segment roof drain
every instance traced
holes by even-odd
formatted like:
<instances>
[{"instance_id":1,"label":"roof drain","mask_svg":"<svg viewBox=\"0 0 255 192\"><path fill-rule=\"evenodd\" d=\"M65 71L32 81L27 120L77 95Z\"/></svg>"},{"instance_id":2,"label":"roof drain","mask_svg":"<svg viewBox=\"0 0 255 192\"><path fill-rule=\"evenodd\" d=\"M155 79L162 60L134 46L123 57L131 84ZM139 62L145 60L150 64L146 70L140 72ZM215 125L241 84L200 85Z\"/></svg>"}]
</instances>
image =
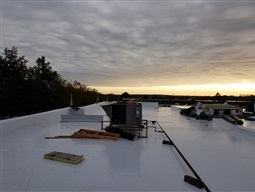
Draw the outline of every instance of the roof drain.
<instances>
[{"instance_id":1,"label":"roof drain","mask_svg":"<svg viewBox=\"0 0 255 192\"><path fill-rule=\"evenodd\" d=\"M203 181L190 164L178 148L168 135L160 125L157 121L152 121L154 125L156 122L157 124L161 129L162 131L168 139L168 142L167 140L163 140L162 143L165 144L171 145L175 148L186 164L190 169L195 176L197 178L192 177L188 175L185 175L184 177L184 181L190 184L199 188L204 188L207 192L211 192L210 190Z\"/></svg>"}]
</instances>

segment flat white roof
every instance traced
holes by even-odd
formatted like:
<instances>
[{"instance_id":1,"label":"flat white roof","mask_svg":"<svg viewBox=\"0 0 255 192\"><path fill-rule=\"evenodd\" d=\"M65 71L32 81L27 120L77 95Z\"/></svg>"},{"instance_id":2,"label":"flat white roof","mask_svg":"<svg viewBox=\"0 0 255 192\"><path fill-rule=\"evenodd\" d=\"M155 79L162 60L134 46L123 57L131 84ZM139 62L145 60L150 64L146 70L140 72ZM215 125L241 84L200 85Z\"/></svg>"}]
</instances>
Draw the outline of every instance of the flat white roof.
<instances>
[{"instance_id":1,"label":"flat white roof","mask_svg":"<svg viewBox=\"0 0 255 192\"><path fill-rule=\"evenodd\" d=\"M35 117L27 116L18 121L13 119L1 121L1 191L201 191L201 190L183 181L184 175L194 176L172 146L162 144L162 140L168 139L163 133L157 133L153 128L149 128L148 139L142 138L132 141L120 138L115 141L103 139L43 139L47 136L68 135L82 128L87 129L100 130L101 122L60 122L60 114L64 114L65 110L57 111L58 115L54 117L55 121L44 122L31 121L31 118L40 118L40 114ZM239 126L231 124L221 119L214 119L210 121L193 119L179 114L180 110L174 107L166 107L158 108L156 103L143 103L143 119L158 121L163 128L206 184L211 191L255 191L255 133L243 129ZM84 155L85 160L77 165L43 159L44 154L57 151L80 155ZM85 107L85 114L98 115L104 114L104 119L108 119L99 103ZM25 123L30 119L31 123Z\"/></svg>"}]
</instances>

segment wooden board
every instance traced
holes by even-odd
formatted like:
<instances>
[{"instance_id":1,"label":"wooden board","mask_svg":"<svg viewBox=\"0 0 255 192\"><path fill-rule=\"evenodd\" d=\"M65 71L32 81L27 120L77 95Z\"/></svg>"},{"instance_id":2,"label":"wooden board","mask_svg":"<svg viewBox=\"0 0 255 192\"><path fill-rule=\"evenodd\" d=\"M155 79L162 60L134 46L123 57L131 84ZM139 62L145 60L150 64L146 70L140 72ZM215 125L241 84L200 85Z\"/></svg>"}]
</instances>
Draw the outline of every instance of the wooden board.
<instances>
[{"instance_id":1,"label":"wooden board","mask_svg":"<svg viewBox=\"0 0 255 192\"><path fill-rule=\"evenodd\" d=\"M79 138L86 138L103 139L107 139L116 140L120 135L115 133L111 133L99 131L92 130L80 129L79 131L74 133L72 136L72 137Z\"/></svg>"},{"instance_id":2,"label":"wooden board","mask_svg":"<svg viewBox=\"0 0 255 192\"><path fill-rule=\"evenodd\" d=\"M108 139L115 140L120 137L120 134L114 133L105 132L93 130L80 129L79 131L75 132L71 135L62 135L51 137L45 137L45 139L49 139L64 138L83 138L100 139Z\"/></svg>"},{"instance_id":3,"label":"wooden board","mask_svg":"<svg viewBox=\"0 0 255 192\"><path fill-rule=\"evenodd\" d=\"M80 155L70 154L61 152L57 152L55 151L44 155L45 160L46 159L58 161L63 162L74 164L77 164L84 160L84 159L83 155L79 156Z\"/></svg>"}]
</instances>

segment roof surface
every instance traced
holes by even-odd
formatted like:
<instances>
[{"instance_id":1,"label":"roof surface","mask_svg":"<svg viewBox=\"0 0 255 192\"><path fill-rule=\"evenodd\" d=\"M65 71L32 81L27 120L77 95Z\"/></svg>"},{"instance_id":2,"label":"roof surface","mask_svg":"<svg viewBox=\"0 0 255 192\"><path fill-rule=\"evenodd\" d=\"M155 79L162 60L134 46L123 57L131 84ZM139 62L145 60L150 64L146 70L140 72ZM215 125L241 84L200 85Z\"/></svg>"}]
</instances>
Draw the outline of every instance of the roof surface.
<instances>
[{"instance_id":1,"label":"roof surface","mask_svg":"<svg viewBox=\"0 0 255 192\"><path fill-rule=\"evenodd\" d=\"M162 133L155 132L154 128L149 128L148 139L142 138L132 141L120 138L115 141L104 139L43 139L47 136L68 135L80 129L87 129L100 130L101 122L60 122L60 115L55 116L54 121L39 123L34 122L25 124L24 121L33 118L38 118L38 116L28 116L16 121L16 127L12 119L1 121L1 191L203 191L183 181L184 175L194 176L172 146L162 144L162 140L167 140L166 136ZM233 125L221 119L214 119L210 121L193 119L179 114L179 109L172 107L157 107L157 103L143 103L143 119L152 120L157 120L166 132L206 184L211 191L255 191L255 133L241 126ZM64 152L84 156L85 160L76 165L44 159L44 154L55 151ZM105 121L107 117L99 103L85 107L85 114L98 115L104 114ZM21 127L21 119L26 126ZM251 127L255 124L243 124ZM57 113L65 113L65 109Z\"/></svg>"}]
</instances>

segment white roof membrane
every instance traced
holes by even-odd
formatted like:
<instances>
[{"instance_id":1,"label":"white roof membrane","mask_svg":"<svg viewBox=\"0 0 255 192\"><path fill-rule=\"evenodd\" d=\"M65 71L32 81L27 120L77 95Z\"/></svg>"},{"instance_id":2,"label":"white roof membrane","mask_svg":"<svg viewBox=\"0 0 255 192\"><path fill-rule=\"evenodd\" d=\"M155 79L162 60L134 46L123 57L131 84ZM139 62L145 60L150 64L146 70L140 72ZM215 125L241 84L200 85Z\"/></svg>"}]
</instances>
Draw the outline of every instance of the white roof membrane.
<instances>
[{"instance_id":1,"label":"white roof membrane","mask_svg":"<svg viewBox=\"0 0 255 192\"><path fill-rule=\"evenodd\" d=\"M120 138L115 141L104 139L45 139L46 136L69 135L80 129L100 130L101 122L60 122L60 114L67 114L67 108L35 115L1 121L1 191L201 191L201 190L183 181L185 175L194 176L177 152L172 146L162 144L162 140L168 140L164 134L155 132L154 128L150 127L147 140L143 138L133 141ZM254 180L255 172L255 133L240 128L221 119L214 119L210 121L193 119L179 114L180 110L174 107L169 108L165 107L158 108L156 103L143 103L143 119L158 121L166 132L206 184L211 191L255 191L255 184ZM44 159L44 154L55 151L64 152L84 156L85 160L76 165ZM104 115L104 120L109 120L101 106L107 103L101 103L83 107L86 115Z\"/></svg>"}]
</instances>

